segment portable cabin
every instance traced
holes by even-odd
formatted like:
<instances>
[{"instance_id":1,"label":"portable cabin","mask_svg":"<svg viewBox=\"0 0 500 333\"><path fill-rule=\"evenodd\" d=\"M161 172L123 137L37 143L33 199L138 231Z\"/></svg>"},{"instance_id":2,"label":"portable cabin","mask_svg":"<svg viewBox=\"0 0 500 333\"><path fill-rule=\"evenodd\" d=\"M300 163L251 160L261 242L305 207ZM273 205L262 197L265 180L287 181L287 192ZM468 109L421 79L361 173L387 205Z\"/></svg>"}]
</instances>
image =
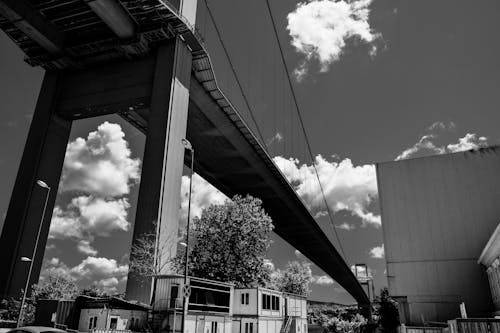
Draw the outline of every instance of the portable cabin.
<instances>
[{"instance_id":1,"label":"portable cabin","mask_svg":"<svg viewBox=\"0 0 500 333\"><path fill-rule=\"evenodd\" d=\"M233 303L233 318L232 333L280 333L286 318L285 311L285 298L281 292L265 288L257 287L255 288L247 288L235 289L235 295Z\"/></svg>"},{"instance_id":2,"label":"portable cabin","mask_svg":"<svg viewBox=\"0 0 500 333\"><path fill-rule=\"evenodd\" d=\"M99 331L103 332L120 331L140 332L147 326L148 312L151 308L147 305L135 302L131 302L115 297L97 298L85 296L79 296L76 301L80 313L79 315L78 332L85 332Z\"/></svg>"},{"instance_id":3,"label":"portable cabin","mask_svg":"<svg viewBox=\"0 0 500 333\"><path fill-rule=\"evenodd\" d=\"M184 320L185 333L231 333L231 328L232 304L234 288L232 284L193 277L187 277L187 284L189 287L189 294L187 305L186 316ZM166 333L182 333L183 316L184 284L184 277L177 275L164 275L157 278L154 296L153 315L153 329Z\"/></svg>"}]
</instances>

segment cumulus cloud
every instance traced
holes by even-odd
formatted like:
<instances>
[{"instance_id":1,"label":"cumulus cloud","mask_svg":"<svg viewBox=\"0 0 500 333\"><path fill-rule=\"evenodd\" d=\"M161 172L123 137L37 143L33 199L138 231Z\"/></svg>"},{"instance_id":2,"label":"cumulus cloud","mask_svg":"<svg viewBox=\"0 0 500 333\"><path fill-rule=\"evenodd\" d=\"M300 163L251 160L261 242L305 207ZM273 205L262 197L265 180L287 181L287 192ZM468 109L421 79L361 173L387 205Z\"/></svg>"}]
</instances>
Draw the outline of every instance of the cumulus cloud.
<instances>
[{"instance_id":1,"label":"cumulus cloud","mask_svg":"<svg viewBox=\"0 0 500 333\"><path fill-rule=\"evenodd\" d=\"M413 157L418 153L428 155L442 154L446 152L445 147L436 146L433 141L436 136L429 134L421 137L419 141L412 146L406 149L397 156L395 160L401 160Z\"/></svg>"},{"instance_id":2,"label":"cumulus cloud","mask_svg":"<svg viewBox=\"0 0 500 333\"><path fill-rule=\"evenodd\" d=\"M131 158L131 152L120 125L104 121L96 130L89 133L86 139L80 137L70 142L67 147L59 190L75 196L68 202L60 203L54 208L49 235L51 239L72 239L77 241L77 251L87 255L95 255L99 252L91 246L91 242L97 237L109 237L113 231L129 231L130 225L127 219L130 205L126 196L130 192L130 188L138 182L140 177L140 160Z\"/></svg>"},{"instance_id":3,"label":"cumulus cloud","mask_svg":"<svg viewBox=\"0 0 500 333\"><path fill-rule=\"evenodd\" d=\"M384 244L381 244L383 245L373 247L369 252L371 258L382 259L385 257L385 253Z\"/></svg>"},{"instance_id":4,"label":"cumulus cloud","mask_svg":"<svg viewBox=\"0 0 500 333\"><path fill-rule=\"evenodd\" d=\"M381 216L369 211L369 207L372 202L378 195L375 168L373 165L366 165L354 166L351 160L347 158L339 162L333 161L328 161L319 154L315 159L315 164L321 181L328 205L333 212L348 211L353 215L359 217L362 221L363 225L372 225L379 228L381 224ZM317 209L324 212L325 208L320 186L317 179L313 165L301 164L298 159L275 156L274 161L294 188L305 204L310 210Z\"/></svg>"},{"instance_id":5,"label":"cumulus cloud","mask_svg":"<svg viewBox=\"0 0 500 333\"><path fill-rule=\"evenodd\" d=\"M300 80L307 72L308 63L312 60L318 60L322 72L327 71L331 64L340 58L349 39L370 45L369 55L373 56L376 52L376 47L374 43L381 35L373 31L369 23L370 5L373 0L342 0L338 1L330 0L308 0L310 1L299 2L294 10L287 15L287 29L292 39L291 43L297 51L305 56L305 60L301 62L295 72L296 77Z\"/></svg>"},{"instance_id":6,"label":"cumulus cloud","mask_svg":"<svg viewBox=\"0 0 500 333\"><path fill-rule=\"evenodd\" d=\"M416 157L433 155L458 152L482 148L488 146L488 139L483 136L479 136L474 133L468 133L463 137L458 139L458 142L445 145L440 145L435 142L439 136L435 134L427 134L421 137L419 141L411 147L407 148L397 156L395 160L401 160ZM434 127L435 129L439 127Z\"/></svg>"},{"instance_id":7,"label":"cumulus cloud","mask_svg":"<svg viewBox=\"0 0 500 333\"><path fill-rule=\"evenodd\" d=\"M54 208L52 220L49 233L49 238L60 239L74 239L91 241L96 236L107 237L115 230L127 231L130 225L127 219L127 212L130 205L126 198L114 200L109 200L87 196L80 196L72 199L70 203L63 210L59 205Z\"/></svg>"},{"instance_id":8,"label":"cumulus cloud","mask_svg":"<svg viewBox=\"0 0 500 333\"><path fill-rule=\"evenodd\" d=\"M436 121L427 128L428 131L441 130L453 130L456 128L456 124L452 121L446 122L440 121Z\"/></svg>"},{"instance_id":9,"label":"cumulus cloud","mask_svg":"<svg viewBox=\"0 0 500 333\"><path fill-rule=\"evenodd\" d=\"M355 229L355 226L352 224L346 223L348 222L343 222L343 223L337 226L335 226L339 229L346 230L346 231L350 231Z\"/></svg>"},{"instance_id":10,"label":"cumulus cloud","mask_svg":"<svg viewBox=\"0 0 500 333\"><path fill-rule=\"evenodd\" d=\"M470 150L488 146L488 142L486 137L482 136L478 137L478 135L474 133L468 133L463 137L458 139L458 142L454 144L450 144L446 147L449 152L457 152Z\"/></svg>"},{"instance_id":11,"label":"cumulus cloud","mask_svg":"<svg viewBox=\"0 0 500 333\"><path fill-rule=\"evenodd\" d=\"M334 284L334 280L330 277L326 275L320 275L322 276L314 275L312 278L312 283L325 286L332 285Z\"/></svg>"},{"instance_id":12,"label":"cumulus cloud","mask_svg":"<svg viewBox=\"0 0 500 333\"><path fill-rule=\"evenodd\" d=\"M123 288L126 280L126 276L128 272L128 265L119 263L114 259L100 257L88 256L79 264L73 267L68 266L58 258L52 258L44 262L44 266L42 272L42 278L52 272L64 275L73 279L81 286L95 285L108 293L116 293L119 288Z\"/></svg>"},{"instance_id":13,"label":"cumulus cloud","mask_svg":"<svg viewBox=\"0 0 500 333\"><path fill-rule=\"evenodd\" d=\"M97 255L98 251L92 247L89 240L81 240L78 242L77 249L78 251L86 255L90 255L94 256Z\"/></svg>"},{"instance_id":14,"label":"cumulus cloud","mask_svg":"<svg viewBox=\"0 0 500 333\"><path fill-rule=\"evenodd\" d=\"M203 209L212 204L222 204L228 198L221 192L197 174L194 174L193 179L191 202L191 217L200 217ZM187 214L189 199L189 184L190 180L188 176L183 176L181 186L181 221L187 221Z\"/></svg>"},{"instance_id":15,"label":"cumulus cloud","mask_svg":"<svg viewBox=\"0 0 500 333\"><path fill-rule=\"evenodd\" d=\"M112 197L121 196L129 193L130 185L138 182L140 177L140 159L131 159L131 152L120 125L106 122L98 126L97 130L89 133L87 139L80 137L69 143L66 152L60 186L60 191L78 191L101 197Z\"/></svg>"}]
</instances>

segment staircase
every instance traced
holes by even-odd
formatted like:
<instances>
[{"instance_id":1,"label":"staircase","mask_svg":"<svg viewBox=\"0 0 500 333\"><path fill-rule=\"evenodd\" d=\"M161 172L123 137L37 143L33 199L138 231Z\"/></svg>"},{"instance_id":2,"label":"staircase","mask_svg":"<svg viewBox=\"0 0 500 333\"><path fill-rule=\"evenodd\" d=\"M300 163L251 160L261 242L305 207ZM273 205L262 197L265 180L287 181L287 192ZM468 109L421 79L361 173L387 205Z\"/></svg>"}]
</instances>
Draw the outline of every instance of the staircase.
<instances>
[{"instance_id":1,"label":"staircase","mask_svg":"<svg viewBox=\"0 0 500 333\"><path fill-rule=\"evenodd\" d=\"M280 333L288 333L291 325L292 321L293 318L290 316L286 316L283 324L280 330Z\"/></svg>"}]
</instances>

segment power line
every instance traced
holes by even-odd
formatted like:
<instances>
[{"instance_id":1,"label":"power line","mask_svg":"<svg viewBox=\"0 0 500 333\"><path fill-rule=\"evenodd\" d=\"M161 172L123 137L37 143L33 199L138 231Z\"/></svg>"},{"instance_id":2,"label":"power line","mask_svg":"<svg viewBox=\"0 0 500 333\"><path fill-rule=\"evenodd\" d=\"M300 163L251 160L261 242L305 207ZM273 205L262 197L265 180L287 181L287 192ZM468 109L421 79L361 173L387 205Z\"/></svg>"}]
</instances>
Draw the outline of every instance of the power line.
<instances>
[{"instance_id":1,"label":"power line","mask_svg":"<svg viewBox=\"0 0 500 333\"><path fill-rule=\"evenodd\" d=\"M220 40L222 47L230 65L232 71L242 95L245 103L250 113L251 118L254 123L262 143L262 145L267 152L267 148L266 143L260 130L252 109L243 88L230 57L227 49L224 42L209 5L208 0L204 0L205 4L211 20L212 21L219 40Z\"/></svg>"},{"instance_id":2,"label":"power line","mask_svg":"<svg viewBox=\"0 0 500 333\"><path fill-rule=\"evenodd\" d=\"M343 247L334 224L332 214L325 195L324 191L315 162L314 157L312 153L311 147L304 124L299 106L293 86L291 80L288 67L285 60L283 51L270 5L269 0L265 0L277 42L279 49L281 57L282 62L285 68L286 74L295 106L297 111L298 118L301 125L302 131L304 135L306 144L312 163L320 188L322 195L324 203L326 207L329 218L330 224L338 241L340 249L345 261L347 260Z\"/></svg>"}]
</instances>

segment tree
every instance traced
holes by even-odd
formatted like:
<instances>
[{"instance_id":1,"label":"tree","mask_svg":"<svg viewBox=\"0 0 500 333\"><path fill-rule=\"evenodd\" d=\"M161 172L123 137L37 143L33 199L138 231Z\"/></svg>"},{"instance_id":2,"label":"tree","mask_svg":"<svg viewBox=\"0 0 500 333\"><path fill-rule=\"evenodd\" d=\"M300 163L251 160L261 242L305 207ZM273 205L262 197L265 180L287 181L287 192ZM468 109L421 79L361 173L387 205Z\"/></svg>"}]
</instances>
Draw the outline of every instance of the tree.
<instances>
[{"instance_id":1,"label":"tree","mask_svg":"<svg viewBox=\"0 0 500 333\"><path fill-rule=\"evenodd\" d=\"M147 232L142 234L137 238L136 242L132 245L130 255L129 270L133 271L142 276L149 277L155 277L165 272L165 270L170 263L170 258L162 258L162 254L164 254L166 248L169 244L165 242L162 244L158 244L158 249L156 249L157 245L156 241L157 239L156 233L157 227L156 222L153 222L153 232ZM158 260L155 260L156 253L158 253Z\"/></svg>"},{"instance_id":2,"label":"tree","mask_svg":"<svg viewBox=\"0 0 500 333\"><path fill-rule=\"evenodd\" d=\"M44 283L42 284L34 284L31 289L31 294L27 295L21 320L22 324L25 325L31 324L34 320L34 315L37 301L41 299L63 299L70 300L76 298L79 294L79 289L74 280L61 273L54 271L50 271ZM4 320L17 320L19 313L23 291L18 298L11 298L1 301L0 318Z\"/></svg>"},{"instance_id":3,"label":"tree","mask_svg":"<svg viewBox=\"0 0 500 333\"><path fill-rule=\"evenodd\" d=\"M397 328L400 324L399 311L398 307L398 303L390 297L389 292L387 288L383 288L381 291L380 300L379 312L380 318L380 324L383 332L396 332Z\"/></svg>"},{"instance_id":4,"label":"tree","mask_svg":"<svg viewBox=\"0 0 500 333\"><path fill-rule=\"evenodd\" d=\"M312 280L312 274L310 264L306 262L301 263L297 261L293 261L288 263L287 267L282 271L278 270L275 276L275 280L274 284L279 291L306 296L308 296L310 292L309 286Z\"/></svg>"},{"instance_id":5,"label":"tree","mask_svg":"<svg viewBox=\"0 0 500 333\"><path fill-rule=\"evenodd\" d=\"M262 200L248 196L244 197L238 195L220 205L211 205L203 211L201 217L193 219L193 227L190 234L190 238L193 242L189 256L189 273L194 276L234 283L238 287L246 287L264 285L268 282L270 270L266 266L264 259L270 244L270 234L273 228L272 221L261 206ZM180 254L176 259L177 269L182 270L184 255Z\"/></svg>"},{"instance_id":6,"label":"tree","mask_svg":"<svg viewBox=\"0 0 500 333\"><path fill-rule=\"evenodd\" d=\"M41 299L58 299L71 300L76 298L80 293L79 288L73 279L64 274L53 271L50 271L43 284L37 284L33 285L32 289L31 298L35 301Z\"/></svg>"}]
</instances>

